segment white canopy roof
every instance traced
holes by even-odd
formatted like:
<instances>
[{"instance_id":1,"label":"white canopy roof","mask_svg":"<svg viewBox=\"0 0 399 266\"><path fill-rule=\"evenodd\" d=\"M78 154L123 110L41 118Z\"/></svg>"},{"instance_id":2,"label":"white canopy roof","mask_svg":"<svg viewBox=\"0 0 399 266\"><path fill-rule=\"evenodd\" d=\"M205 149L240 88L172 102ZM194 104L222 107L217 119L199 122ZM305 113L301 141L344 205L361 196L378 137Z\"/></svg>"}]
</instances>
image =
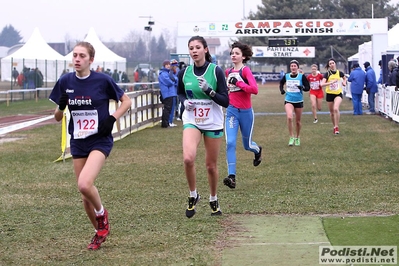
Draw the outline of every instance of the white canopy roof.
<instances>
[{"instance_id":1,"label":"white canopy roof","mask_svg":"<svg viewBox=\"0 0 399 266\"><path fill-rule=\"evenodd\" d=\"M388 47L397 46L399 43L399 38L398 40L399 32L399 23L398 23L388 31Z\"/></svg>"},{"instance_id":2,"label":"white canopy roof","mask_svg":"<svg viewBox=\"0 0 399 266\"><path fill-rule=\"evenodd\" d=\"M108 68L112 70L117 69L122 71L126 71L126 59L118 55L105 46L102 42L98 37L94 29L95 28L90 28L84 40L86 42L92 44L95 50L95 55L94 62L91 64L92 68L96 69L98 65L103 68L107 69ZM72 51L63 58L69 62L71 62L72 58L73 51Z\"/></svg>"},{"instance_id":3,"label":"white canopy roof","mask_svg":"<svg viewBox=\"0 0 399 266\"><path fill-rule=\"evenodd\" d=\"M394 51L398 52L399 50L399 37L398 39L399 33L399 23L398 23L388 31L387 36L388 34L388 46L387 51ZM359 62L359 64L363 65L362 64L367 61L371 62L372 60L372 41L370 41L362 44L358 46Z\"/></svg>"},{"instance_id":4,"label":"white canopy roof","mask_svg":"<svg viewBox=\"0 0 399 266\"><path fill-rule=\"evenodd\" d=\"M359 53L357 53L353 55L349 57L348 56L348 61L355 61L359 60Z\"/></svg>"},{"instance_id":5,"label":"white canopy roof","mask_svg":"<svg viewBox=\"0 0 399 266\"><path fill-rule=\"evenodd\" d=\"M21 59L28 59L49 60L59 60L64 61L64 56L60 54L47 44L40 33L38 28L35 28L31 36L27 42L19 49L17 51L6 57L4 59L8 58Z\"/></svg>"},{"instance_id":6,"label":"white canopy roof","mask_svg":"<svg viewBox=\"0 0 399 266\"><path fill-rule=\"evenodd\" d=\"M63 56L49 46L40 33L38 28L35 28L31 36L23 46L11 54L1 59L1 76L2 80L11 80L11 73L14 66L20 73L24 67L33 68L38 68L43 74L46 81L55 81L60 75L65 67L66 63L64 56Z\"/></svg>"}]
</instances>

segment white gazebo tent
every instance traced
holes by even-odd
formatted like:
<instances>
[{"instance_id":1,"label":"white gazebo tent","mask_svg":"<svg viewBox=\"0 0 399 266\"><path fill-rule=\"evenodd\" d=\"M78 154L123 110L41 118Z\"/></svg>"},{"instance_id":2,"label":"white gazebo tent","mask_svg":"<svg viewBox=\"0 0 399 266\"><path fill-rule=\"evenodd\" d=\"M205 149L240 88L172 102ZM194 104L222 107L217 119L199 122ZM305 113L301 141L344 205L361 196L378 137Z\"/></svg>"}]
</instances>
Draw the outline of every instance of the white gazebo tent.
<instances>
[{"instance_id":1,"label":"white gazebo tent","mask_svg":"<svg viewBox=\"0 0 399 266\"><path fill-rule=\"evenodd\" d=\"M367 61L371 63L372 61L372 41L368 41L370 42L366 42L358 46L359 64L361 66Z\"/></svg>"},{"instance_id":2,"label":"white gazebo tent","mask_svg":"<svg viewBox=\"0 0 399 266\"><path fill-rule=\"evenodd\" d=\"M115 68L119 71L126 71L126 58L120 56L115 53L105 46L102 42L98 37L94 29L95 28L90 28L88 33L83 41L91 43L95 50L95 56L94 61L90 66L95 69L99 66L103 69L110 69L112 72ZM63 58L69 62L68 68L73 71L72 58L73 51L72 51Z\"/></svg>"},{"instance_id":3,"label":"white gazebo tent","mask_svg":"<svg viewBox=\"0 0 399 266\"><path fill-rule=\"evenodd\" d=\"M349 57L348 56L348 61L358 61L359 59L359 53L357 53L353 55Z\"/></svg>"},{"instance_id":4,"label":"white gazebo tent","mask_svg":"<svg viewBox=\"0 0 399 266\"><path fill-rule=\"evenodd\" d=\"M370 41L362 44L358 46L358 57L359 63L361 66L367 61L371 62L372 60L372 45L373 45L372 41ZM387 50L392 51L397 51L399 47L399 40L397 36L399 35L399 23L398 23L388 31L388 46ZM376 66L371 66L374 67Z\"/></svg>"},{"instance_id":5,"label":"white gazebo tent","mask_svg":"<svg viewBox=\"0 0 399 266\"><path fill-rule=\"evenodd\" d=\"M66 67L66 62L63 56L48 45L39 32L38 28L35 28L29 40L19 49L13 53L1 59L1 77L2 81L10 81L11 79L12 71L15 66L20 73L24 67L31 68L38 68L43 74L45 82L54 82L59 78L62 72Z\"/></svg>"}]
</instances>

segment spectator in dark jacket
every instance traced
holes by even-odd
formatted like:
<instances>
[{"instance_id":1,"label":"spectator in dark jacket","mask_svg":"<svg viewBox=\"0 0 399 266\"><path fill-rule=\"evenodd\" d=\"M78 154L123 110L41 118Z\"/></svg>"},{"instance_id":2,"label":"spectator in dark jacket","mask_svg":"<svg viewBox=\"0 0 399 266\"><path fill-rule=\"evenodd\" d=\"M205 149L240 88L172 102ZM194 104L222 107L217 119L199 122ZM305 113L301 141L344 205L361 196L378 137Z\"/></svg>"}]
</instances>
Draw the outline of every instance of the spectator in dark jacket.
<instances>
[{"instance_id":1,"label":"spectator in dark jacket","mask_svg":"<svg viewBox=\"0 0 399 266\"><path fill-rule=\"evenodd\" d=\"M177 91L178 77L178 73L179 69L176 67L178 67L178 63L177 60L173 59L170 62L171 67L170 68L169 74L170 78L174 83L175 81L175 91L173 92L174 96L172 96L173 98L171 112L169 118L169 125L172 127L177 126L177 125L173 123L177 102Z\"/></svg>"},{"instance_id":2,"label":"spectator in dark jacket","mask_svg":"<svg viewBox=\"0 0 399 266\"><path fill-rule=\"evenodd\" d=\"M395 86L395 90L397 91L399 87L399 72L397 72Z\"/></svg>"},{"instance_id":3,"label":"spectator in dark jacket","mask_svg":"<svg viewBox=\"0 0 399 266\"><path fill-rule=\"evenodd\" d=\"M174 96L176 96L175 87L175 82L171 80L170 76L169 74L171 65L169 60L165 60L163 63L163 68L160 70L158 79L160 88L162 102L164 106L163 108L162 115L162 121L161 125L164 129L165 128L169 127L169 119L172 107Z\"/></svg>"},{"instance_id":4,"label":"spectator in dark jacket","mask_svg":"<svg viewBox=\"0 0 399 266\"><path fill-rule=\"evenodd\" d=\"M152 68L150 68L148 72L148 82L155 82L157 78L157 76L155 70Z\"/></svg>"},{"instance_id":5,"label":"spectator in dark jacket","mask_svg":"<svg viewBox=\"0 0 399 266\"><path fill-rule=\"evenodd\" d=\"M12 72L13 84L13 85L17 85L17 80L19 73L17 69L15 68L17 67L14 67Z\"/></svg>"},{"instance_id":6,"label":"spectator in dark jacket","mask_svg":"<svg viewBox=\"0 0 399 266\"><path fill-rule=\"evenodd\" d=\"M117 69L114 69L114 73L113 71L111 78L112 76L112 79L116 82L114 83L119 83L120 82L119 77L119 75Z\"/></svg>"},{"instance_id":7,"label":"spectator in dark jacket","mask_svg":"<svg viewBox=\"0 0 399 266\"><path fill-rule=\"evenodd\" d=\"M364 88L366 78L366 74L357 63L355 63L348 79L350 83L350 88L352 96L353 112L354 110L353 115L361 115L363 114L362 109L362 105L361 100Z\"/></svg>"},{"instance_id":8,"label":"spectator in dark jacket","mask_svg":"<svg viewBox=\"0 0 399 266\"><path fill-rule=\"evenodd\" d=\"M126 72L124 72L126 71L122 72L121 78L121 82L124 83L129 83L130 81Z\"/></svg>"},{"instance_id":9,"label":"spectator in dark jacket","mask_svg":"<svg viewBox=\"0 0 399 266\"><path fill-rule=\"evenodd\" d=\"M184 103L181 103L179 97L178 98L179 114L177 118L175 119L180 120L182 119L182 115L184 110ZM184 70L187 66L185 62L181 61L180 63L179 61L179 65L178 67L179 71L182 70Z\"/></svg>"},{"instance_id":10,"label":"spectator in dark jacket","mask_svg":"<svg viewBox=\"0 0 399 266\"><path fill-rule=\"evenodd\" d=\"M395 60L390 60L388 63L388 71L389 69L387 84L386 82L386 86L395 86L396 84L396 77L398 73L398 68L397 64Z\"/></svg>"},{"instance_id":11,"label":"spectator in dark jacket","mask_svg":"<svg viewBox=\"0 0 399 266\"><path fill-rule=\"evenodd\" d=\"M34 71L33 75L34 79L34 86L36 89L39 88L43 87L44 82L44 78L42 72L37 68L35 68ZM37 90L37 97L40 97L40 90Z\"/></svg>"},{"instance_id":12,"label":"spectator in dark jacket","mask_svg":"<svg viewBox=\"0 0 399 266\"><path fill-rule=\"evenodd\" d=\"M366 81L365 79L366 90L368 94L368 99L369 111L365 113L367 114L375 114L375 95L378 91L377 81L376 76L374 71L371 67L369 62L365 62L364 65L366 73Z\"/></svg>"},{"instance_id":13,"label":"spectator in dark jacket","mask_svg":"<svg viewBox=\"0 0 399 266\"><path fill-rule=\"evenodd\" d=\"M44 82L44 78L42 72L37 68L35 68L34 71L34 78L35 88L41 88L43 86Z\"/></svg>"},{"instance_id":14,"label":"spectator in dark jacket","mask_svg":"<svg viewBox=\"0 0 399 266\"><path fill-rule=\"evenodd\" d=\"M379 77L377 81L377 84L382 84L383 80L383 76L382 65L382 60L379 60L379 62L380 72Z\"/></svg>"}]
</instances>

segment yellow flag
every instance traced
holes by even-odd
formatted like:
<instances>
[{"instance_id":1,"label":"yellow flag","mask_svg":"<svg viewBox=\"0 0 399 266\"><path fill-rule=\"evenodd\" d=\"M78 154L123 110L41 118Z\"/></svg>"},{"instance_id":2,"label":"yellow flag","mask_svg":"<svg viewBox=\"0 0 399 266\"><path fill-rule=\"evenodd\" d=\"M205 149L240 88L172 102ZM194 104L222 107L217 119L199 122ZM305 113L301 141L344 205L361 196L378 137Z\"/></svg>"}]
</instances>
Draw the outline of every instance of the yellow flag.
<instances>
[{"instance_id":1,"label":"yellow flag","mask_svg":"<svg viewBox=\"0 0 399 266\"><path fill-rule=\"evenodd\" d=\"M61 146L61 150L63 155L64 155L66 147L67 137L66 126L67 120L66 122L66 117L65 113L64 113L62 121L62 129Z\"/></svg>"},{"instance_id":2,"label":"yellow flag","mask_svg":"<svg viewBox=\"0 0 399 266\"><path fill-rule=\"evenodd\" d=\"M65 153L67 142L67 121L65 111L64 109L63 117L61 123L62 128L61 143L61 149L62 153L60 157L53 162L63 161L65 158Z\"/></svg>"}]
</instances>

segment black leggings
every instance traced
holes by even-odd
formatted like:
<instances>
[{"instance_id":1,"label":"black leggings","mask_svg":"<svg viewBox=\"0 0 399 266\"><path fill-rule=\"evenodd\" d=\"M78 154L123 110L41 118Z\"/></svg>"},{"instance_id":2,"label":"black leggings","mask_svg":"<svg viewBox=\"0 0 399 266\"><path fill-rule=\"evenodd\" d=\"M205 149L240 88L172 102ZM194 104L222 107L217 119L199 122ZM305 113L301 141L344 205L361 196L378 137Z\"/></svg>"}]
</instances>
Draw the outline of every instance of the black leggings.
<instances>
[{"instance_id":1,"label":"black leggings","mask_svg":"<svg viewBox=\"0 0 399 266\"><path fill-rule=\"evenodd\" d=\"M162 102L164 106L163 105L162 119L161 126L165 128L168 127L169 127L169 118L171 111L173 103L174 97L169 97L165 99L163 99L163 102Z\"/></svg>"}]
</instances>

